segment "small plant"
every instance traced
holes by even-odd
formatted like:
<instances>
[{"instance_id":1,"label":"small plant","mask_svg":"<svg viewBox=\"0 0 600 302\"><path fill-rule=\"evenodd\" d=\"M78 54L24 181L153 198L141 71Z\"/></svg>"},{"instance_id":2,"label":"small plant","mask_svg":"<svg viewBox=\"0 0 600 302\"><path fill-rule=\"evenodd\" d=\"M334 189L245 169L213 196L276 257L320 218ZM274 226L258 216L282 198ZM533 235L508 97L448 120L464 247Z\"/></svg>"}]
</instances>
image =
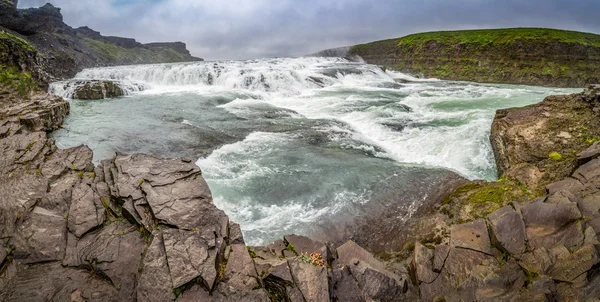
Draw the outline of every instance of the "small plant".
<instances>
[{"instance_id":1,"label":"small plant","mask_svg":"<svg viewBox=\"0 0 600 302\"><path fill-rule=\"evenodd\" d=\"M84 174L84 171L80 171L77 173L77 177L79 178L83 178Z\"/></svg>"},{"instance_id":2,"label":"small plant","mask_svg":"<svg viewBox=\"0 0 600 302\"><path fill-rule=\"evenodd\" d=\"M553 152L549 154L549 159L550 159L557 162L562 160L563 158L561 154L557 152Z\"/></svg>"},{"instance_id":3,"label":"small plant","mask_svg":"<svg viewBox=\"0 0 600 302\"><path fill-rule=\"evenodd\" d=\"M139 185L142 185L143 184L145 180L144 179L140 179L139 181Z\"/></svg>"},{"instance_id":4,"label":"small plant","mask_svg":"<svg viewBox=\"0 0 600 302\"><path fill-rule=\"evenodd\" d=\"M306 263L309 263L315 266L322 267L326 266L326 261L322 258L321 254L317 252L313 252L312 254L308 255L308 253L303 253L299 255L296 259L298 261Z\"/></svg>"},{"instance_id":5,"label":"small plant","mask_svg":"<svg viewBox=\"0 0 600 302\"><path fill-rule=\"evenodd\" d=\"M296 250L293 244L289 243L288 244L286 247L286 250L291 252L295 254L297 256L299 256L299 254Z\"/></svg>"},{"instance_id":6,"label":"small plant","mask_svg":"<svg viewBox=\"0 0 600 302\"><path fill-rule=\"evenodd\" d=\"M246 248L251 257L252 258L256 258L257 256L256 252L250 247L248 246L246 246Z\"/></svg>"}]
</instances>

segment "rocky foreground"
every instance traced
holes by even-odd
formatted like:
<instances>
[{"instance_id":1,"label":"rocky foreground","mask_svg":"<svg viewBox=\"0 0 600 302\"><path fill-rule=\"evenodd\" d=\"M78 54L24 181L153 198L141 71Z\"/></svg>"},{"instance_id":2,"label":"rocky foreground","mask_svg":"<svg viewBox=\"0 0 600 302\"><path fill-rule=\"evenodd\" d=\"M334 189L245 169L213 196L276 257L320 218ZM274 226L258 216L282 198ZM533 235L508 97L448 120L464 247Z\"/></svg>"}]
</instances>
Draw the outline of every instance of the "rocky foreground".
<instances>
[{"instance_id":1,"label":"rocky foreground","mask_svg":"<svg viewBox=\"0 0 600 302\"><path fill-rule=\"evenodd\" d=\"M444 202L417 218L446 223L432 242L420 237L405 248L409 254L404 262L391 259L386 263L351 241L338 247L291 234L267 247L246 247L239 227L212 203L211 193L198 167L188 159L161 159L148 155L118 155L96 166L92 165L92 152L86 145L61 151L46 134L61 126L70 105L62 99L38 93L27 100L4 102L0 114L0 147L4 155L0 160L0 244L0 301L383 301L489 301L548 301L583 300L600 297L600 266L598 232L600 220L600 143L595 143L572 157L573 171L568 178L547 184L543 196L524 202L510 201L479 218L467 202L456 212L468 222L453 222L457 217L449 215ZM593 111L600 100L600 89L590 88L585 93L569 96L568 102L580 102ZM423 234L408 226L398 237Z\"/></svg>"}]
</instances>

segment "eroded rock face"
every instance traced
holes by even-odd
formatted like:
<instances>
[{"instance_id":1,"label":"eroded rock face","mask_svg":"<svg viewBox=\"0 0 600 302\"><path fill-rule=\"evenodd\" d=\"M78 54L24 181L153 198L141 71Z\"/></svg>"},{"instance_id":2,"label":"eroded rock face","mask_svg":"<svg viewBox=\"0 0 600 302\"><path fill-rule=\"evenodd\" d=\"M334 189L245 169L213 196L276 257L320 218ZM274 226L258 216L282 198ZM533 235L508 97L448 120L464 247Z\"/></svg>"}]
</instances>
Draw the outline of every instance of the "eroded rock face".
<instances>
[{"instance_id":1,"label":"eroded rock face","mask_svg":"<svg viewBox=\"0 0 600 302\"><path fill-rule=\"evenodd\" d=\"M517 180L526 185L533 191L542 192L544 185L567 178L581 161L587 161L596 156L598 147L590 147L589 139L600 136L600 121L597 116L600 87L592 85L582 93L562 96L549 96L540 103L520 108L513 108L498 110L493 122L490 139L496 160L499 177L505 176ZM579 153L578 157L570 156Z\"/></svg>"},{"instance_id":2,"label":"eroded rock face","mask_svg":"<svg viewBox=\"0 0 600 302\"><path fill-rule=\"evenodd\" d=\"M103 81L89 80L91 81L78 82L77 84L78 86L74 89L72 98L76 99L87 100L96 100L108 98L113 98L121 96L125 94L123 90L117 83L110 81Z\"/></svg>"}]
</instances>

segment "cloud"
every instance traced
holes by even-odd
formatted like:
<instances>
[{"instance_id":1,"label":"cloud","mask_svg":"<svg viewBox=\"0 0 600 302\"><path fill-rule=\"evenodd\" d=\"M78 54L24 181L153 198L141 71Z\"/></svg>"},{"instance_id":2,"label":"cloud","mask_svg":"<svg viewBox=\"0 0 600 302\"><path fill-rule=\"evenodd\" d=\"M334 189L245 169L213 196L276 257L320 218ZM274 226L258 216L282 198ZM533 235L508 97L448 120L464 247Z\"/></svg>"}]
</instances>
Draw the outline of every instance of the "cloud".
<instances>
[{"instance_id":1,"label":"cloud","mask_svg":"<svg viewBox=\"0 0 600 302\"><path fill-rule=\"evenodd\" d=\"M184 41L193 54L208 59L241 59L280 56L298 56L329 48L397 37L421 31L504 27L549 27L594 32L600 32L600 19L595 15L600 9L600 0L464 0L460 1L434 0L225 0L218 1L207 0L50 0L54 5L62 8L65 22L74 27L86 25L104 34L135 38L142 42L167 41ZM20 0L19 7L41 6L46 1Z\"/></svg>"}]
</instances>

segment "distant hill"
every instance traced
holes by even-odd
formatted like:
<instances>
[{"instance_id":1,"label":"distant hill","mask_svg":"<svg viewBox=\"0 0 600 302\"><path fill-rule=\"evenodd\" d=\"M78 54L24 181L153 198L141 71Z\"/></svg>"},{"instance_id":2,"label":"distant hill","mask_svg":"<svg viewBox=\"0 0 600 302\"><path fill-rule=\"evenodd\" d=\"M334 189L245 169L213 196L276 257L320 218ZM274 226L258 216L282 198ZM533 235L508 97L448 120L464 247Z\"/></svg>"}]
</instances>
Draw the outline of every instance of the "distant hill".
<instances>
[{"instance_id":1,"label":"distant hill","mask_svg":"<svg viewBox=\"0 0 600 302\"><path fill-rule=\"evenodd\" d=\"M350 56L358 55L368 63L375 64L401 71L428 77L435 77L443 79L498 83L525 84L564 87L583 87L590 83L600 83L600 35L564 30L537 28L512 28L504 29L446 31L422 33L410 35L400 38L380 41L348 47L345 55Z\"/></svg>"},{"instance_id":2,"label":"distant hill","mask_svg":"<svg viewBox=\"0 0 600 302\"><path fill-rule=\"evenodd\" d=\"M107 36L103 36L98 32L86 27L82 27L75 29L64 23L60 10L49 3L39 8L16 9L17 0L0 0L0 31L4 31L24 39L35 46L41 57L45 62L43 65L45 70L56 78L70 78L82 69L91 67L133 64L164 63L202 60L191 55L183 42L141 44L133 39Z\"/></svg>"}]
</instances>

